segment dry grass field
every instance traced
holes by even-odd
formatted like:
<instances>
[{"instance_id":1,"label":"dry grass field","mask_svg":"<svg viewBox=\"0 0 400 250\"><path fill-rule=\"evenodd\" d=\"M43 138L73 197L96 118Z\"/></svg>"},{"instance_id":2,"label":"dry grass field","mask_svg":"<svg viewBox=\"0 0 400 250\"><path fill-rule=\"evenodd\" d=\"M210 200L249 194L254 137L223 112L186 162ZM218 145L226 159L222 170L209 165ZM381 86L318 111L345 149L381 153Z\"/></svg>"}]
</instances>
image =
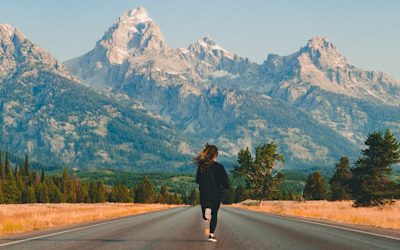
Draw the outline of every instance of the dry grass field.
<instances>
[{"instance_id":1,"label":"dry grass field","mask_svg":"<svg viewBox=\"0 0 400 250\"><path fill-rule=\"evenodd\" d=\"M165 209L175 207L175 205L153 204L112 203L105 203L101 204L18 204L0 205L0 235L11 234L43 229L67 225L79 223L120 217Z\"/></svg>"},{"instance_id":2,"label":"dry grass field","mask_svg":"<svg viewBox=\"0 0 400 250\"><path fill-rule=\"evenodd\" d=\"M352 207L352 202L348 201L339 201L335 202L321 201L308 201L304 202L290 201L265 201L262 207L255 205L250 206L238 204L232 206L244 208L252 210L283 215L287 215L310 218L327 220L336 222L353 224L364 225L382 228L396 229L400 229L400 203L398 202L394 205L381 208L375 207L364 207L358 208Z\"/></svg>"}]
</instances>

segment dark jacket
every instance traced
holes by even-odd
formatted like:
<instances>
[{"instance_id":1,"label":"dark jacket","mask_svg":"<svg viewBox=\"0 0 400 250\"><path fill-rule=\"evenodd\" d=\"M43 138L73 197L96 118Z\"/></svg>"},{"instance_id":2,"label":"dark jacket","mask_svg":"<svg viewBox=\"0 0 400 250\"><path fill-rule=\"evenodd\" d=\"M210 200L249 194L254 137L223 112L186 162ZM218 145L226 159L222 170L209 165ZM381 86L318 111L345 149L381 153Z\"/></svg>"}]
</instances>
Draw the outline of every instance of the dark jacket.
<instances>
[{"instance_id":1,"label":"dark jacket","mask_svg":"<svg viewBox=\"0 0 400 250\"><path fill-rule=\"evenodd\" d=\"M223 189L229 188L229 184L228 177L223 165L217 162L215 162L206 168L202 171L198 168L196 177L196 181L199 185L200 195L200 199L201 203L208 202L220 202L222 194Z\"/></svg>"}]
</instances>

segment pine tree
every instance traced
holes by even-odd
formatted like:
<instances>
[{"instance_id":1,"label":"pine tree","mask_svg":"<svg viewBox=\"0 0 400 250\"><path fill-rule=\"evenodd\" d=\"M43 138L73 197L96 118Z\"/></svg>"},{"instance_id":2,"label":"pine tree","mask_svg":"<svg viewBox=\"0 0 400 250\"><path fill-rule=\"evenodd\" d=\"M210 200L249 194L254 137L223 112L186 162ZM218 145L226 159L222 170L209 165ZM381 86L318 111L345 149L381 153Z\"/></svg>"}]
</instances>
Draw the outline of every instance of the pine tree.
<instances>
[{"instance_id":1,"label":"pine tree","mask_svg":"<svg viewBox=\"0 0 400 250\"><path fill-rule=\"evenodd\" d=\"M3 196L4 203L18 203L20 198L20 193L17 187L15 179L11 172L9 170L8 176L5 181L4 179L3 186Z\"/></svg>"},{"instance_id":2,"label":"pine tree","mask_svg":"<svg viewBox=\"0 0 400 250\"><path fill-rule=\"evenodd\" d=\"M171 204L181 204L181 201L176 193L171 194L173 193L169 194L168 196L169 196L168 198L168 202L166 203Z\"/></svg>"},{"instance_id":3,"label":"pine tree","mask_svg":"<svg viewBox=\"0 0 400 250\"><path fill-rule=\"evenodd\" d=\"M200 204L200 195L198 191L198 190L193 188L191 191L189 201L190 205L194 205L193 206Z\"/></svg>"},{"instance_id":4,"label":"pine tree","mask_svg":"<svg viewBox=\"0 0 400 250\"><path fill-rule=\"evenodd\" d=\"M33 171L32 174L32 178L31 176L32 182L35 186L35 187L39 185L40 183L40 177L37 172L38 171Z\"/></svg>"},{"instance_id":5,"label":"pine tree","mask_svg":"<svg viewBox=\"0 0 400 250\"><path fill-rule=\"evenodd\" d=\"M35 188L32 186L26 186L21 195L21 202L24 203L36 203L36 199Z\"/></svg>"},{"instance_id":6,"label":"pine tree","mask_svg":"<svg viewBox=\"0 0 400 250\"><path fill-rule=\"evenodd\" d=\"M79 203L86 203L90 202L89 194L89 190L87 182L83 182L78 185L78 188L76 201Z\"/></svg>"},{"instance_id":7,"label":"pine tree","mask_svg":"<svg viewBox=\"0 0 400 250\"><path fill-rule=\"evenodd\" d=\"M63 196L62 198L62 194L60 190L54 182L53 180L49 180L47 184L48 189L48 193L49 199L51 203L58 203L62 202Z\"/></svg>"},{"instance_id":8,"label":"pine tree","mask_svg":"<svg viewBox=\"0 0 400 250\"><path fill-rule=\"evenodd\" d=\"M36 203L36 201L35 190L33 186L29 186L28 191L28 202L31 203Z\"/></svg>"},{"instance_id":9,"label":"pine tree","mask_svg":"<svg viewBox=\"0 0 400 250\"><path fill-rule=\"evenodd\" d=\"M235 191L234 202L237 203L238 203L247 199L248 199L248 196L245 189L242 185L238 185Z\"/></svg>"},{"instance_id":10,"label":"pine tree","mask_svg":"<svg viewBox=\"0 0 400 250\"><path fill-rule=\"evenodd\" d=\"M357 161L354 168L351 169L353 176L350 184L355 199L354 204L356 206L379 206L387 204L391 204L397 193L398 192L396 184L388 178L392 173L392 165L400 162L400 144L394 135L387 129L384 134L380 131L369 134L365 142L366 148L362 152L362 156Z\"/></svg>"},{"instance_id":11,"label":"pine tree","mask_svg":"<svg viewBox=\"0 0 400 250\"><path fill-rule=\"evenodd\" d=\"M336 165L336 171L333 176L330 180L331 192L332 192L331 197L332 200L348 200L352 199L351 191L349 187L349 183L352 176L349 165L349 159L346 157L341 157L339 161Z\"/></svg>"},{"instance_id":12,"label":"pine tree","mask_svg":"<svg viewBox=\"0 0 400 250\"><path fill-rule=\"evenodd\" d=\"M147 176L144 176L144 177L141 184L140 184L138 188L135 196L136 200L135 201L139 203L153 203L154 201L154 192L153 187L149 180Z\"/></svg>"},{"instance_id":13,"label":"pine tree","mask_svg":"<svg viewBox=\"0 0 400 250\"><path fill-rule=\"evenodd\" d=\"M18 166L15 166L14 171L14 176L17 180L19 176Z\"/></svg>"},{"instance_id":14,"label":"pine tree","mask_svg":"<svg viewBox=\"0 0 400 250\"><path fill-rule=\"evenodd\" d=\"M4 203L4 199L3 188L3 184L1 178L0 181L0 204Z\"/></svg>"},{"instance_id":15,"label":"pine tree","mask_svg":"<svg viewBox=\"0 0 400 250\"><path fill-rule=\"evenodd\" d=\"M41 171L41 175L40 182L43 183L44 183L45 179L45 173L43 169Z\"/></svg>"},{"instance_id":16,"label":"pine tree","mask_svg":"<svg viewBox=\"0 0 400 250\"><path fill-rule=\"evenodd\" d=\"M24 168L24 172L25 176L28 176L29 174L29 166L28 155L25 156Z\"/></svg>"},{"instance_id":17,"label":"pine tree","mask_svg":"<svg viewBox=\"0 0 400 250\"><path fill-rule=\"evenodd\" d=\"M315 172L311 174L310 174L305 185L303 193L305 199L310 200L322 200L326 199L326 194L327 194L325 181L323 177L321 176L319 172Z\"/></svg>"},{"instance_id":18,"label":"pine tree","mask_svg":"<svg viewBox=\"0 0 400 250\"><path fill-rule=\"evenodd\" d=\"M35 191L36 197L36 201L39 203L49 203L50 201L47 185L45 183L41 183L36 187Z\"/></svg>"},{"instance_id":19,"label":"pine tree","mask_svg":"<svg viewBox=\"0 0 400 250\"><path fill-rule=\"evenodd\" d=\"M104 188L104 183L102 181L98 181L97 184L97 188L98 192L96 193L98 193L97 202L101 203L106 202L106 197L107 195L105 186Z\"/></svg>"},{"instance_id":20,"label":"pine tree","mask_svg":"<svg viewBox=\"0 0 400 250\"><path fill-rule=\"evenodd\" d=\"M90 201L91 203L95 203L97 202L98 192L97 186L95 182L90 182L89 187L89 195Z\"/></svg>"},{"instance_id":21,"label":"pine tree","mask_svg":"<svg viewBox=\"0 0 400 250\"><path fill-rule=\"evenodd\" d=\"M102 181L98 181L96 185L96 193L95 202L98 203L102 203L106 202L106 191L104 185Z\"/></svg>"},{"instance_id":22,"label":"pine tree","mask_svg":"<svg viewBox=\"0 0 400 250\"><path fill-rule=\"evenodd\" d=\"M119 183L114 183L110 195L110 201L115 202L129 202L131 201L129 193L129 189L125 186Z\"/></svg>"},{"instance_id":23,"label":"pine tree","mask_svg":"<svg viewBox=\"0 0 400 250\"><path fill-rule=\"evenodd\" d=\"M136 191L135 187L132 187L130 190L130 198L132 202L135 202L135 189Z\"/></svg>"},{"instance_id":24,"label":"pine tree","mask_svg":"<svg viewBox=\"0 0 400 250\"><path fill-rule=\"evenodd\" d=\"M62 177L62 183L61 192L66 194L67 192L68 187L66 186L68 186L68 182L69 178L68 171L66 167L64 167Z\"/></svg>"},{"instance_id":25,"label":"pine tree","mask_svg":"<svg viewBox=\"0 0 400 250\"><path fill-rule=\"evenodd\" d=\"M281 173L277 173L272 180L272 183L271 188L269 192L266 197L269 199L274 200L280 200L284 199L285 195L285 191L283 186L284 182L284 175Z\"/></svg>"},{"instance_id":26,"label":"pine tree","mask_svg":"<svg viewBox=\"0 0 400 250\"><path fill-rule=\"evenodd\" d=\"M223 190L222 197L222 203L225 204L232 204L234 202L234 198L235 190L233 188L232 183L230 183L228 188Z\"/></svg>"},{"instance_id":27,"label":"pine tree","mask_svg":"<svg viewBox=\"0 0 400 250\"><path fill-rule=\"evenodd\" d=\"M167 187L164 185L163 185L160 190L160 192L157 197L156 202L157 203L172 203L168 200L170 200L170 196L168 192Z\"/></svg>"},{"instance_id":28,"label":"pine tree","mask_svg":"<svg viewBox=\"0 0 400 250\"><path fill-rule=\"evenodd\" d=\"M26 186L24 182L23 181L22 177L19 173L19 171L15 171L16 177L15 176L16 182L16 184L19 191L19 199L18 201L19 203L22 202L22 194L23 192L26 188ZM17 167L16 168L17 170Z\"/></svg>"},{"instance_id":29,"label":"pine tree","mask_svg":"<svg viewBox=\"0 0 400 250\"><path fill-rule=\"evenodd\" d=\"M11 170L10 169L10 163L8 157L8 152L6 152L5 159L4 167L5 171L5 175L6 177L10 175Z\"/></svg>"},{"instance_id":30,"label":"pine tree","mask_svg":"<svg viewBox=\"0 0 400 250\"><path fill-rule=\"evenodd\" d=\"M0 149L0 179L3 179L4 180L6 175L5 174L5 170L2 158L2 153Z\"/></svg>"},{"instance_id":31,"label":"pine tree","mask_svg":"<svg viewBox=\"0 0 400 250\"><path fill-rule=\"evenodd\" d=\"M62 178L62 187L63 201L66 202L71 203L75 203L76 201L76 189L75 180L68 175L68 171L67 168L64 168Z\"/></svg>"},{"instance_id":32,"label":"pine tree","mask_svg":"<svg viewBox=\"0 0 400 250\"><path fill-rule=\"evenodd\" d=\"M273 171L277 164L277 162L284 162L284 156L278 153L278 146L274 142L270 142L270 143L256 147L256 153L255 158L253 158L248 148L241 150L238 154L238 160L239 166L235 166L233 172L235 177L245 177L247 185L253 192L255 197L260 200L260 205L262 205L262 201L271 193L275 190L277 181L276 178L281 177L273 174Z\"/></svg>"}]
</instances>

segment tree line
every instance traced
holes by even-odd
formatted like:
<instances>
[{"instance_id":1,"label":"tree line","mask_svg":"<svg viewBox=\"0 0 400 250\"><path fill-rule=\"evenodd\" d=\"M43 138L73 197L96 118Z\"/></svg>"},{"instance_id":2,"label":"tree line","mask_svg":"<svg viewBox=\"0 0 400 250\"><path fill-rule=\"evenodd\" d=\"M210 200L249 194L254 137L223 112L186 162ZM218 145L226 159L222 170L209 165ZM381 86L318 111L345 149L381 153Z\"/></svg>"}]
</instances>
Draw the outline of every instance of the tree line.
<instances>
[{"instance_id":1,"label":"tree line","mask_svg":"<svg viewBox=\"0 0 400 250\"><path fill-rule=\"evenodd\" d=\"M61 176L53 175L46 175L45 171L31 170L28 156L26 156L23 164L12 167L10 161L8 152L6 152L3 159L3 154L0 150L0 203L8 204L27 203L59 203L63 202L72 203L91 203L114 202L158 203L176 204L187 203L196 203L196 200L192 201L190 195L187 196L169 192L166 186L161 187L159 194L155 192L153 186L146 175L139 185L128 188L127 186L117 182L110 187L106 186L102 181L82 181L78 177L70 175L65 167Z\"/></svg>"},{"instance_id":2,"label":"tree line","mask_svg":"<svg viewBox=\"0 0 400 250\"><path fill-rule=\"evenodd\" d=\"M284 163L284 157L278 151L278 147L273 141L264 145L256 147L254 157L248 148L242 149L238 154L238 165L232 170L233 182L229 189L224 191L222 202L226 204L241 202L247 199L269 200L354 200L354 206L378 206L393 203L394 199L400 198L400 185L390 180L392 173L392 166L400 162L400 145L397 139L388 129L385 132L376 132L369 134L365 143L365 149L361 150L361 155L351 168L349 158L345 156L341 157L335 166L335 173L328 181L318 172L311 173L307 179L302 193L295 192L286 186L285 175L280 172L279 166ZM0 203L58 203L62 202L77 203L122 202L149 203L188 204L195 205L199 204L199 193L197 188L175 192L170 192L166 185L161 186L160 191L156 192L149 178L144 176L140 183L129 187L117 181L111 185L105 185L103 181L84 181L75 176L71 176L66 167L61 175L47 175L44 171L30 170L30 164L27 155L23 163L12 168L8 152L4 156L0 150Z\"/></svg>"},{"instance_id":3,"label":"tree line","mask_svg":"<svg viewBox=\"0 0 400 250\"><path fill-rule=\"evenodd\" d=\"M277 145L273 142L257 147L255 151L255 157L252 156L248 148L241 150L238 154L238 161L239 165L234 167L233 173L235 178L243 178L246 184L244 188L238 185L235 191L231 190L230 199L230 201L237 202L241 199L251 198L260 200L261 204L263 199L271 199L275 200L284 199L292 200L295 199L318 200L354 200L354 206L381 206L387 204L393 204L395 198L400 198L400 185L392 181L390 177L393 173L393 165L400 163L400 143L389 129L384 132L378 131L369 134L365 142L365 149L361 150L361 155L351 168L349 158L345 156L341 157L335 167L335 173L329 180L329 184L319 172L313 172L308 177L301 196L296 195L283 189L284 175L275 170L278 162L283 162L285 158L277 152Z\"/></svg>"}]
</instances>

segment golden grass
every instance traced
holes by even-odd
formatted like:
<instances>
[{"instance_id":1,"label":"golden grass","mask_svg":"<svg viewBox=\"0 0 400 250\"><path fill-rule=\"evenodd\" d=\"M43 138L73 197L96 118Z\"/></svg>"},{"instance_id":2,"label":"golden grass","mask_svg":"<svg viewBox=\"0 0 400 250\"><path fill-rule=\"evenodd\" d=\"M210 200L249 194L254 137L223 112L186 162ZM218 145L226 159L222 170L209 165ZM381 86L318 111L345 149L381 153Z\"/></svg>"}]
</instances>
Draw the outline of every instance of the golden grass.
<instances>
[{"instance_id":1,"label":"golden grass","mask_svg":"<svg viewBox=\"0 0 400 250\"><path fill-rule=\"evenodd\" d=\"M120 217L165 209L175 207L177 205L153 204L114 203L104 203L102 204L14 204L0 205L0 235L18 233L55 227L93 221Z\"/></svg>"},{"instance_id":2,"label":"golden grass","mask_svg":"<svg viewBox=\"0 0 400 250\"><path fill-rule=\"evenodd\" d=\"M352 201L337 201L333 202L323 201L308 201L304 202L290 201L264 201L262 208L257 205L249 206L240 204L236 204L232 206L258 211L277 214L319 219L327 220L337 222L371 226L375 227L393 229L400 229L400 206L399 202L392 206L387 206L382 208L376 207L362 207L358 208L352 207Z\"/></svg>"}]
</instances>

